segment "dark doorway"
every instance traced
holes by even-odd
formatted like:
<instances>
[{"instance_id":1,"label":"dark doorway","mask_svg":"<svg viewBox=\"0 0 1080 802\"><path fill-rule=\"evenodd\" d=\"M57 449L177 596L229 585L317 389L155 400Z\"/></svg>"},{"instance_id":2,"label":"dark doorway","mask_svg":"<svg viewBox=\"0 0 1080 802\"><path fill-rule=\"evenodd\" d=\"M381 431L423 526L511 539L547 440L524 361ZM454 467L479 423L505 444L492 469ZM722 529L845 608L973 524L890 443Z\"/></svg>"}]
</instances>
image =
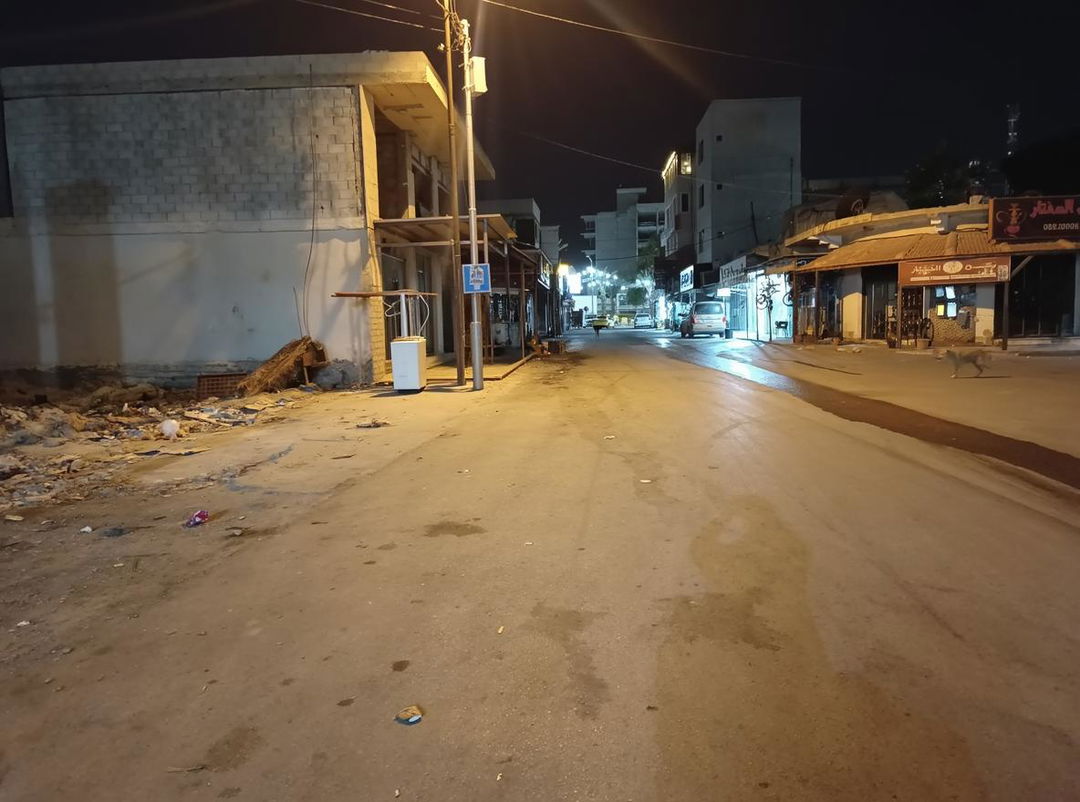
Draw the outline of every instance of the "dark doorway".
<instances>
[{"instance_id":1,"label":"dark doorway","mask_svg":"<svg viewBox=\"0 0 1080 802\"><path fill-rule=\"evenodd\" d=\"M424 326L418 330L418 334L426 338L426 353L429 357L435 354L435 330L432 320L434 312L430 305L434 299L426 298L418 302L420 321ZM417 251L416 258L417 284L416 289L422 292L430 292L432 284L432 260L429 254Z\"/></svg>"},{"instance_id":2,"label":"dark doorway","mask_svg":"<svg viewBox=\"0 0 1080 802\"><path fill-rule=\"evenodd\" d=\"M865 313L864 330L866 339L883 340L887 339L889 321L894 317L897 294L897 269L893 266L876 266L863 268L863 289L865 297Z\"/></svg>"},{"instance_id":3,"label":"dark doorway","mask_svg":"<svg viewBox=\"0 0 1080 802\"><path fill-rule=\"evenodd\" d=\"M381 267L383 286L384 291L393 291L405 288L405 264L402 259L386 253L381 253ZM400 335L400 319L397 315L391 316L387 314L384 318L385 346L385 358L391 361L391 341ZM388 303L396 302L396 299L387 299Z\"/></svg>"}]
</instances>

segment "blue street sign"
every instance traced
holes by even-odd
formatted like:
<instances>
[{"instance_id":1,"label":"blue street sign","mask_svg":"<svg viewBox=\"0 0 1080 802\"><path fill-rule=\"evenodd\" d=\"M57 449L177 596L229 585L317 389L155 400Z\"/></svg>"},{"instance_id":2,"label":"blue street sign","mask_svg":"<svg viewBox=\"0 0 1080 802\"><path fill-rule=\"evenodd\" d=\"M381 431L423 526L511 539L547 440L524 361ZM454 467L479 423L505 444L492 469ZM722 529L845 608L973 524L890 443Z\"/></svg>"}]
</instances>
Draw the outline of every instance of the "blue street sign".
<instances>
[{"instance_id":1,"label":"blue street sign","mask_svg":"<svg viewBox=\"0 0 1080 802\"><path fill-rule=\"evenodd\" d=\"M464 291L466 294L491 293L491 273L490 264L484 263L475 265L469 264L462 265Z\"/></svg>"}]
</instances>

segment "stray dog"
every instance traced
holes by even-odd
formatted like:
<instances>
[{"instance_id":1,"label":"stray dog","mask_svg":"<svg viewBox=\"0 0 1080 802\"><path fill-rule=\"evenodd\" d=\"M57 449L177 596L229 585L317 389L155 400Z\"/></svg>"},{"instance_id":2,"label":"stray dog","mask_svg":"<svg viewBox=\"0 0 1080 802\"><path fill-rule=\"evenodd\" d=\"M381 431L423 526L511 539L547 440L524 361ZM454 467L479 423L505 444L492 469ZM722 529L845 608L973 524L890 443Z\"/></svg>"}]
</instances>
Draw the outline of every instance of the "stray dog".
<instances>
[{"instance_id":1,"label":"stray dog","mask_svg":"<svg viewBox=\"0 0 1080 802\"><path fill-rule=\"evenodd\" d=\"M960 351L949 349L935 349L935 358L939 360L946 359L952 364L951 378L957 378L957 373L962 365L967 364L974 366L977 371L977 376L981 376L984 370L990 361L991 356L988 352L977 349Z\"/></svg>"},{"instance_id":2,"label":"stray dog","mask_svg":"<svg viewBox=\"0 0 1080 802\"><path fill-rule=\"evenodd\" d=\"M542 341L534 335L526 342L532 350L533 355L542 358L550 357L550 349L546 342Z\"/></svg>"}]
</instances>

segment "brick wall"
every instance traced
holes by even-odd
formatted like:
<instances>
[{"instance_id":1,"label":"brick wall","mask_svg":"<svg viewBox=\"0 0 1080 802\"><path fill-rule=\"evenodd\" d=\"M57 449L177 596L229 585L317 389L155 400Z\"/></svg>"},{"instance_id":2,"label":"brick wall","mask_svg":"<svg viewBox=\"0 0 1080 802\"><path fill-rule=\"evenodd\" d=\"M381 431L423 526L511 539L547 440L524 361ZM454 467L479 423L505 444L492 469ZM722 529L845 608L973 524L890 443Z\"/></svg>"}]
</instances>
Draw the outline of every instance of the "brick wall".
<instances>
[{"instance_id":1,"label":"brick wall","mask_svg":"<svg viewBox=\"0 0 1080 802\"><path fill-rule=\"evenodd\" d=\"M319 219L360 217L358 119L356 91L348 86L20 98L5 102L13 200L16 214L64 224L159 223L206 224L271 220L310 220L314 195ZM314 183L311 149L315 145Z\"/></svg>"}]
</instances>

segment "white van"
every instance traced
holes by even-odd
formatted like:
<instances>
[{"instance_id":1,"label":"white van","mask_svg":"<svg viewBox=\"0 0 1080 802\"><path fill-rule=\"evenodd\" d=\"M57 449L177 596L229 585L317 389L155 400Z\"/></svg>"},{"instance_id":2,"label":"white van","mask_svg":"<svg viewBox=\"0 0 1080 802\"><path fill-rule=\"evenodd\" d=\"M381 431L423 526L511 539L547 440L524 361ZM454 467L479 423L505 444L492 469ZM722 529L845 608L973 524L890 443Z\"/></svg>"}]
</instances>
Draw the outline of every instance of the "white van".
<instances>
[{"instance_id":1,"label":"white van","mask_svg":"<svg viewBox=\"0 0 1080 802\"><path fill-rule=\"evenodd\" d=\"M727 318L724 312L722 303L718 301L700 301L693 304L689 313L680 324L680 337L693 337L698 334L725 336L725 332L727 328Z\"/></svg>"}]
</instances>

